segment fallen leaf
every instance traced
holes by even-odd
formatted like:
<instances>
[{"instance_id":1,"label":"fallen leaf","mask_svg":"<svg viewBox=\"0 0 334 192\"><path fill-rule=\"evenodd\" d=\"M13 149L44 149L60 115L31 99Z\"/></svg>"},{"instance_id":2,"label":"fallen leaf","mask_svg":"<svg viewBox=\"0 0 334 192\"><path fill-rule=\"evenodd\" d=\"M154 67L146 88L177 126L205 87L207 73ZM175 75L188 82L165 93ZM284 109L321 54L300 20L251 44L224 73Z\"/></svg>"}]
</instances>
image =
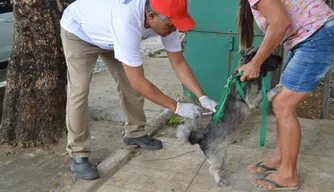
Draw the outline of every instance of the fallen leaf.
<instances>
[{"instance_id":1,"label":"fallen leaf","mask_svg":"<svg viewBox=\"0 0 334 192\"><path fill-rule=\"evenodd\" d=\"M55 188L57 188L61 185L59 183L55 183L53 186Z\"/></svg>"},{"instance_id":2,"label":"fallen leaf","mask_svg":"<svg viewBox=\"0 0 334 192\"><path fill-rule=\"evenodd\" d=\"M114 178L114 181L117 182L123 179L118 178Z\"/></svg>"},{"instance_id":3,"label":"fallen leaf","mask_svg":"<svg viewBox=\"0 0 334 192\"><path fill-rule=\"evenodd\" d=\"M94 119L92 120L98 121L102 120L102 118L97 116L92 118Z\"/></svg>"}]
</instances>

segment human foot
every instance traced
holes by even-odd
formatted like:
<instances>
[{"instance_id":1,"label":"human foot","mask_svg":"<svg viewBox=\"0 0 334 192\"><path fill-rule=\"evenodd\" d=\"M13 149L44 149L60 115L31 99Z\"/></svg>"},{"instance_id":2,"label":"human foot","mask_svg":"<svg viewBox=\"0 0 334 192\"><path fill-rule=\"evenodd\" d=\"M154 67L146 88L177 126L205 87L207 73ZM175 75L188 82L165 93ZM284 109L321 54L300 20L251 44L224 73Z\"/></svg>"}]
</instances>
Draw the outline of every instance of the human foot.
<instances>
[{"instance_id":1,"label":"human foot","mask_svg":"<svg viewBox=\"0 0 334 192\"><path fill-rule=\"evenodd\" d=\"M248 170L252 173L267 173L276 172L278 168L279 168L281 163L280 161L274 160L269 160L264 162L260 162L255 164L250 165L248 168Z\"/></svg>"},{"instance_id":2,"label":"human foot","mask_svg":"<svg viewBox=\"0 0 334 192\"><path fill-rule=\"evenodd\" d=\"M298 177L296 172L295 176L283 176L286 174L284 174L279 171L276 172L271 174L264 178L255 180L253 184L254 184L254 186L263 190L296 190L299 188L298 181Z\"/></svg>"}]
</instances>

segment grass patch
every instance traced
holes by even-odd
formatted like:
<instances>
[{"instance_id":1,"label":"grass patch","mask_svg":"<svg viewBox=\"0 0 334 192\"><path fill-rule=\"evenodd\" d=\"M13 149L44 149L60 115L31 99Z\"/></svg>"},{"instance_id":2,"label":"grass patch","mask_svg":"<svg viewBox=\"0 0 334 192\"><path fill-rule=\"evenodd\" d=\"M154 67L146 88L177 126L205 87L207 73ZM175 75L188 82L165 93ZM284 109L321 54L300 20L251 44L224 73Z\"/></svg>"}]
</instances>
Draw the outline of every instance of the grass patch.
<instances>
[{"instance_id":1,"label":"grass patch","mask_svg":"<svg viewBox=\"0 0 334 192\"><path fill-rule=\"evenodd\" d=\"M177 117L173 116L172 116L167 123L169 126L176 126L181 124L184 123L184 119L181 119Z\"/></svg>"},{"instance_id":2,"label":"grass patch","mask_svg":"<svg viewBox=\"0 0 334 192\"><path fill-rule=\"evenodd\" d=\"M104 120L102 117L96 116L94 117L93 118L94 121L99 121Z\"/></svg>"}]
</instances>

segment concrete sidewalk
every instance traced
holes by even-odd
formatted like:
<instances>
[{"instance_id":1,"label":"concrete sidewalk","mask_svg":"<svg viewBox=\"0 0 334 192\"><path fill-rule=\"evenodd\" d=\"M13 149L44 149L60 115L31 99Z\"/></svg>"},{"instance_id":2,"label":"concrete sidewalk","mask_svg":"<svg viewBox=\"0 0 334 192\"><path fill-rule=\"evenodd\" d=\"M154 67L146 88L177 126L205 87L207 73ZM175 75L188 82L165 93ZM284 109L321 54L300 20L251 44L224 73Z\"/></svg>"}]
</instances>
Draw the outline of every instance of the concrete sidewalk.
<instances>
[{"instance_id":1,"label":"concrete sidewalk","mask_svg":"<svg viewBox=\"0 0 334 192\"><path fill-rule=\"evenodd\" d=\"M250 174L247 170L248 165L252 163L264 160L270 157L273 152L275 141L275 119L272 115L268 117L267 139L266 147L259 147L259 129L261 117L257 115L248 125L247 129L243 132L242 137L237 143L230 146L228 150L228 157L224 169L221 174L225 180L229 181L229 186L224 188L217 187L208 171L209 164L205 160L201 154L198 146L182 145L174 138L163 137L164 149L159 151L141 151L139 155L135 157L115 174L96 191L100 192L207 192L225 191L234 192L247 192L258 191L252 184L252 180L262 176ZM334 121L300 119L303 130L303 140L298 165L300 180L300 192L325 192L334 191L334 148L333 137L334 133L333 126Z\"/></svg>"},{"instance_id":2,"label":"concrete sidewalk","mask_svg":"<svg viewBox=\"0 0 334 192\"><path fill-rule=\"evenodd\" d=\"M121 108L117 91L117 86L109 72L101 63L97 63L95 73L92 78L89 97L89 125L91 132L91 142L92 152L90 156L91 161L98 166L102 177L95 182L79 180L69 170L69 158L65 150L66 142L66 137L61 143L52 146L31 148L23 148L4 145L0 146L0 192L44 191L61 192L66 191L73 192L77 190L80 192L98 188L128 160L139 149L126 146L123 142L123 138L125 117ZM175 99L179 98L181 94L181 83L177 78L167 58L151 58L145 57L143 60L146 77L150 80L166 94ZM165 118L157 118L164 110L164 108L146 100L144 107L145 113L147 117L148 129L152 132L158 128ZM80 186L83 188L76 188Z\"/></svg>"},{"instance_id":3,"label":"concrete sidewalk","mask_svg":"<svg viewBox=\"0 0 334 192\"><path fill-rule=\"evenodd\" d=\"M242 132L238 142L229 148L229 154L224 172L222 172L223 178L229 182L229 186L225 188L218 188L208 172L208 166L201 154L198 146L182 145L175 140L175 127L169 127L159 131L158 135L163 136L164 149L159 151L147 151L136 148L130 148L124 145L122 138L124 118L119 102L116 85L108 71L105 70L93 75L89 98L89 120L91 132L92 152L90 159L97 164L101 174L101 178L93 181L78 180L68 169L68 156L65 151L66 140L57 145L46 148L14 148L10 146L0 146L0 192L45 191L62 192L66 191L73 192L105 192L175 192L179 191L186 192L241 191L256 191L250 182L256 177L247 173L247 165L269 158L273 151L275 144L275 120L272 116L268 116L267 127L267 142L265 147L259 147L259 130L261 122L260 116L256 116L248 122L246 130ZM303 136L299 166L301 181L301 191L316 192L325 192L334 191L334 144L333 140L334 130L334 120L316 120L300 119L303 130ZM146 77L170 97L176 99L181 96L181 85L166 58L143 58ZM164 109L147 100L144 107L148 122L148 128L152 131L161 127L157 118Z\"/></svg>"}]
</instances>

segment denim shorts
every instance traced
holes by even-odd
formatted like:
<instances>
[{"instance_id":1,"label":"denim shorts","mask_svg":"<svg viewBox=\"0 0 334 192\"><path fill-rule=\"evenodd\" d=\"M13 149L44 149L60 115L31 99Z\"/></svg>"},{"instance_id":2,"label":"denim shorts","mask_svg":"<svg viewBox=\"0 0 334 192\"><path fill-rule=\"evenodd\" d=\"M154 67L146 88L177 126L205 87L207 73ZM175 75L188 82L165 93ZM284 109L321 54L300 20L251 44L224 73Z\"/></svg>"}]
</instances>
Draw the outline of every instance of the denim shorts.
<instances>
[{"instance_id":1,"label":"denim shorts","mask_svg":"<svg viewBox=\"0 0 334 192\"><path fill-rule=\"evenodd\" d=\"M311 92L317 89L320 81L334 64L334 18L333 20L328 21L320 28L313 34L308 38L302 42L298 44L289 51L282 75L280 80L282 85L288 89L297 92Z\"/></svg>"}]
</instances>

